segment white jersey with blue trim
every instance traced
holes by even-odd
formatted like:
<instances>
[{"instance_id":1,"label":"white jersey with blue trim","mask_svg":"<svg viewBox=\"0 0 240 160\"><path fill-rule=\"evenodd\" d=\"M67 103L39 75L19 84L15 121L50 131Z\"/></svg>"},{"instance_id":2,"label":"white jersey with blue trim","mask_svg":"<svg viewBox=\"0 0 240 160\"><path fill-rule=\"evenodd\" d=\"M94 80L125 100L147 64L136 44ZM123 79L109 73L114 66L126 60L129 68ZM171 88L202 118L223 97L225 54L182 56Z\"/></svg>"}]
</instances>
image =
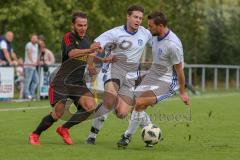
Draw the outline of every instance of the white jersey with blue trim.
<instances>
[{"instance_id":1,"label":"white jersey with blue trim","mask_svg":"<svg viewBox=\"0 0 240 160\"><path fill-rule=\"evenodd\" d=\"M180 63L184 64L183 51L182 43L181 42L179 38L173 32L169 30L166 35L162 38L158 37L153 37L152 51L153 57L153 63L151 68L150 71L154 72L157 77L153 76L159 80L167 82L172 84L177 83L177 77L174 69L174 65Z\"/></svg>"},{"instance_id":2,"label":"white jersey with blue trim","mask_svg":"<svg viewBox=\"0 0 240 160\"><path fill-rule=\"evenodd\" d=\"M99 42L103 48L104 48L110 44L111 44L112 47L111 54L116 56L118 59L118 61L111 64L113 68L116 65L124 70L128 72L136 72L138 69L139 64L141 56L144 50L146 44L149 43L151 46L152 40L152 36L149 30L145 29L144 27L140 26L136 32L128 32L126 26L124 25L122 26L116 27L112 29L105 32L98 37L93 41L98 42Z\"/></svg>"}]
</instances>

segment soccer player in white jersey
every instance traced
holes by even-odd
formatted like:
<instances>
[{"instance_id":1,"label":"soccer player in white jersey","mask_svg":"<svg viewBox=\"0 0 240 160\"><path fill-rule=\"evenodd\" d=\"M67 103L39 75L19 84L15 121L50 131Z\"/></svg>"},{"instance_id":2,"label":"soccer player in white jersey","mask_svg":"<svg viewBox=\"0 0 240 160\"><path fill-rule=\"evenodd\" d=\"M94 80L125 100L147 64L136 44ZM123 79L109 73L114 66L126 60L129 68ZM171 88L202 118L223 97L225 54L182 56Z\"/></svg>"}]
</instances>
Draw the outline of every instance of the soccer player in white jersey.
<instances>
[{"instance_id":1,"label":"soccer player in white jersey","mask_svg":"<svg viewBox=\"0 0 240 160\"><path fill-rule=\"evenodd\" d=\"M156 11L148 16L148 26L153 36L152 49L153 61L151 67L141 83L137 87L135 90L136 95L135 104L135 111L139 113L139 118L144 117L144 112L148 107L160 102L175 94L175 92L179 87L179 95L183 102L187 105L189 104L189 98L185 91L185 78L183 68L184 61L183 54L183 49L182 44L180 40L167 26L167 20L165 16L162 12ZM125 135L118 143L118 147L127 147L129 142L130 142L130 138ZM131 128L136 130L138 126L132 122Z\"/></svg>"},{"instance_id":2,"label":"soccer player in white jersey","mask_svg":"<svg viewBox=\"0 0 240 160\"><path fill-rule=\"evenodd\" d=\"M127 116L131 108L128 106L132 106L134 101L134 93L133 89L135 85L135 81L138 77L138 69L141 56L147 43L151 44L152 36L149 30L145 29L144 27L140 26L142 21L144 12L144 8L137 5L133 5L128 8L127 13L127 21L126 25L119 26L105 32L95 39L95 42L100 44L103 48L110 44L110 45L114 46L112 48L111 54L116 56L118 60L110 65L108 69L107 76L104 87L104 92L103 103L99 107L94 116L97 117L105 114L109 112L114 108L117 118L123 118ZM87 144L94 144L95 142L96 135L100 127L94 127L94 124L91 130L93 136L88 137ZM93 122L98 126L103 124L101 121L105 119L104 117L100 117Z\"/></svg>"}]
</instances>

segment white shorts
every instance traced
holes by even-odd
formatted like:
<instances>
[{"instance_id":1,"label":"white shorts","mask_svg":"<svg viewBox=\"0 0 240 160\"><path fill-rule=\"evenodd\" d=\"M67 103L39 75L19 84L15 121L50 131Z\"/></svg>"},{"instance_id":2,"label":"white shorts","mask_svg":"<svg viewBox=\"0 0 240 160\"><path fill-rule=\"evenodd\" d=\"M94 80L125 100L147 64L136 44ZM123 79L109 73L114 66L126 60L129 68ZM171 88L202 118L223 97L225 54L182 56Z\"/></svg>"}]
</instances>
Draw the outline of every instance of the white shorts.
<instances>
[{"instance_id":1,"label":"white shorts","mask_svg":"<svg viewBox=\"0 0 240 160\"><path fill-rule=\"evenodd\" d=\"M177 83L177 79L176 78L172 80L172 83L168 83L164 81L158 80L158 79L148 75L146 75L143 79L141 83L137 87L135 90L135 94L137 98L138 97L141 96L144 92L148 91L152 91L155 95L157 100L156 103L158 103L170 97L175 94L177 89L178 89Z\"/></svg>"},{"instance_id":2,"label":"white shorts","mask_svg":"<svg viewBox=\"0 0 240 160\"><path fill-rule=\"evenodd\" d=\"M103 83L106 83L110 81L118 82L119 88L118 93L119 95L123 95L128 97L132 99L133 100L135 95L134 94L135 81L137 78L137 72L133 73L125 71L125 70L120 67L116 65L113 68L113 64L109 69L105 75L104 81L106 81Z\"/></svg>"}]
</instances>

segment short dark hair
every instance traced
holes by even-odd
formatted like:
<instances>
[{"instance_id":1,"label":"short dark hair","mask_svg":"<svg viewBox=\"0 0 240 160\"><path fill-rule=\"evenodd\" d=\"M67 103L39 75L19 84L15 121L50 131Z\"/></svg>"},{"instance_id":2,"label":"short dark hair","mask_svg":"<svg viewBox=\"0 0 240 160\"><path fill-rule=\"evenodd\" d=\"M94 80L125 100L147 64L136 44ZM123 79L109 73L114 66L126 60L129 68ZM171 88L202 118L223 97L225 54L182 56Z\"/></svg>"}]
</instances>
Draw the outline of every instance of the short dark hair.
<instances>
[{"instance_id":1,"label":"short dark hair","mask_svg":"<svg viewBox=\"0 0 240 160\"><path fill-rule=\"evenodd\" d=\"M133 11L139 11L143 13L144 13L144 7L143 7L139 5L132 5L128 7L127 12L128 15L131 15Z\"/></svg>"},{"instance_id":2,"label":"short dark hair","mask_svg":"<svg viewBox=\"0 0 240 160\"><path fill-rule=\"evenodd\" d=\"M30 35L30 39L34 36L36 36L38 39L38 37L37 33L31 33Z\"/></svg>"},{"instance_id":3,"label":"short dark hair","mask_svg":"<svg viewBox=\"0 0 240 160\"><path fill-rule=\"evenodd\" d=\"M148 16L149 21L151 18L157 26L158 25L162 24L163 26L167 26L167 19L165 15L161 12L159 11L154 11L156 12L153 12L149 15Z\"/></svg>"},{"instance_id":4,"label":"short dark hair","mask_svg":"<svg viewBox=\"0 0 240 160\"><path fill-rule=\"evenodd\" d=\"M38 38L40 40L45 41L45 37L43 35L39 35Z\"/></svg>"},{"instance_id":5,"label":"short dark hair","mask_svg":"<svg viewBox=\"0 0 240 160\"><path fill-rule=\"evenodd\" d=\"M74 12L72 16L72 23L76 23L75 22L77 18L82 18L87 19L87 14L83 12L79 11L75 12Z\"/></svg>"}]
</instances>

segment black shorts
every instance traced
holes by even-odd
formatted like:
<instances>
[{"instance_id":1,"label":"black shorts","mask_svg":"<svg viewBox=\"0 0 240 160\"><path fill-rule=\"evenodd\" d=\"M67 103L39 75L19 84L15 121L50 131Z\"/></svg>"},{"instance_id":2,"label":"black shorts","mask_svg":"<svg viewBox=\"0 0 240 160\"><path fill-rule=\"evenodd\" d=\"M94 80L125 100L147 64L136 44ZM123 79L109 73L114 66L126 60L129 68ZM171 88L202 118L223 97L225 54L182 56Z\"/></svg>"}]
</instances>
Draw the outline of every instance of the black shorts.
<instances>
[{"instance_id":1,"label":"black shorts","mask_svg":"<svg viewBox=\"0 0 240 160\"><path fill-rule=\"evenodd\" d=\"M79 85L61 86L62 85L51 84L48 92L50 104L53 108L55 105L55 104L61 101L63 103L65 103L66 102L68 98L72 99L76 107L77 105L78 107L79 98L80 100L81 96L88 92L91 93L91 92L87 87L85 84Z\"/></svg>"}]
</instances>

